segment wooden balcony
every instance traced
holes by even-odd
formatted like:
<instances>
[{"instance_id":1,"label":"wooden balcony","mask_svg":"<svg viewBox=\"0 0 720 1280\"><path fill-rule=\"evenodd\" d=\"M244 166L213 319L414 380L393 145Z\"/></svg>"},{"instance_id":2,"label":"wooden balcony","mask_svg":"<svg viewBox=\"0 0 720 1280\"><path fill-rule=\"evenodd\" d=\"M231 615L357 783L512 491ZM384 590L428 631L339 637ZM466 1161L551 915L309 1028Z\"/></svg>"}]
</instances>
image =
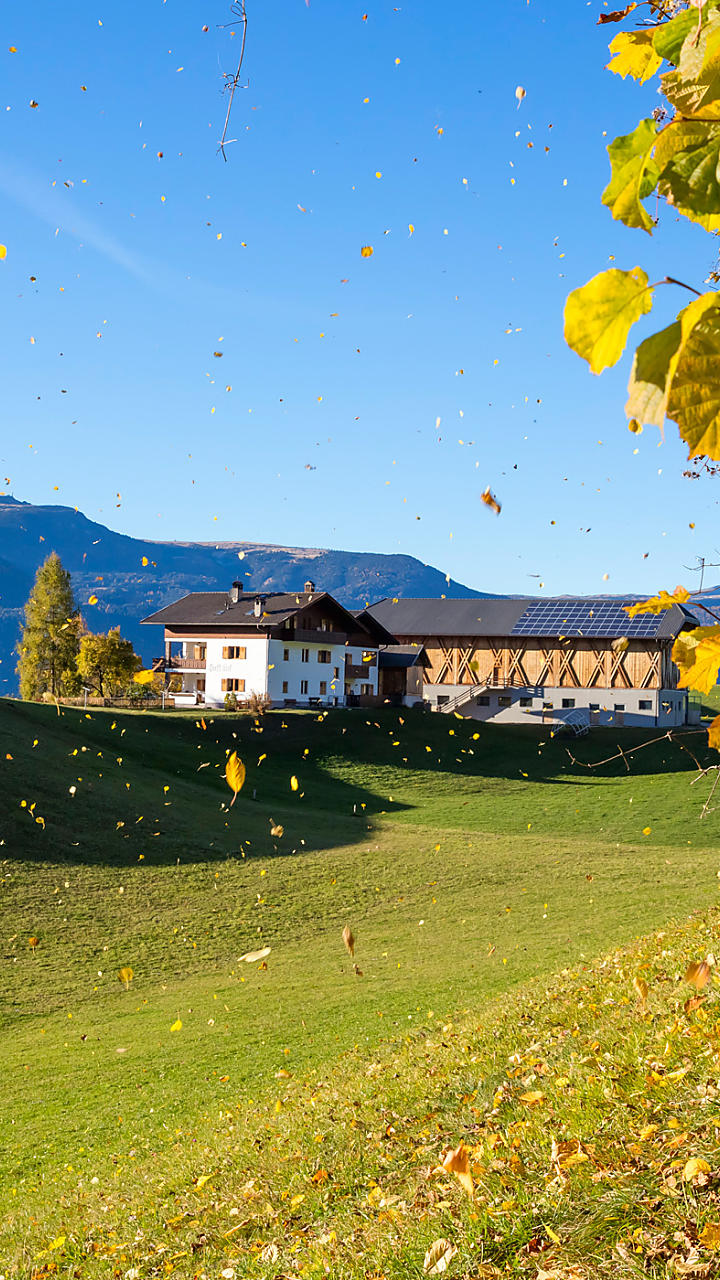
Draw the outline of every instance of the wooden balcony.
<instances>
[{"instance_id":1,"label":"wooden balcony","mask_svg":"<svg viewBox=\"0 0 720 1280\"><path fill-rule=\"evenodd\" d=\"M354 664L346 662L344 675L346 680L362 680L371 683L372 679L371 673L373 669L372 664Z\"/></svg>"},{"instance_id":2,"label":"wooden balcony","mask_svg":"<svg viewBox=\"0 0 720 1280\"><path fill-rule=\"evenodd\" d=\"M153 669L170 671L179 670L193 670L205 672L206 666L206 657L199 658L174 656L154 660Z\"/></svg>"}]
</instances>

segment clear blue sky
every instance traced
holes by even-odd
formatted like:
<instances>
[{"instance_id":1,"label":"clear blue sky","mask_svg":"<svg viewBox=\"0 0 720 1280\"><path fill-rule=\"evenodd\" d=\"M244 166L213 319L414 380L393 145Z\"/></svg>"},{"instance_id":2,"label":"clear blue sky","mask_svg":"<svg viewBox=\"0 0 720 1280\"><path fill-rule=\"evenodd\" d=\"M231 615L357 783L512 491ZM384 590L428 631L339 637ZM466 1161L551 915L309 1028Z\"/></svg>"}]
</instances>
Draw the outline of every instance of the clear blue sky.
<instances>
[{"instance_id":1,"label":"clear blue sky","mask_svg":"<svg viewBox=\"0 0 720 1280\"><path fill-rule=\"evenodd\" d=\"M3 420L0 485L35 503L64 502L124 533L170 539L237 539L411 553L479 589L515 592L643 591L697 580L682 569L700 554L719 560L718 482L683 480L686 451L671 423L664 445L653 429L632 437L622 414L630 359L598 380L562 343L562 309L566 291L614 261L701 284L714 260L710 237L666 213L653 239L615 224L599 200L609 172L605 144L651 110L658 97L602 70L615 28L594 25L602 0L506 0L493 6L462 0L443 6L429 0L250 0L244 88L236 94L227 164L215 153L225 111L221 76L234 67L239 40L218 27L230 19L226 0L131 0L124 5L76 0L42 9L7 0L2 15L0 115L2 286ZM667 322L684 301L677 290L663 289L644 332ZM488 484L503 504L497 518L479 500Z\"/></svg>"}]
</instances>

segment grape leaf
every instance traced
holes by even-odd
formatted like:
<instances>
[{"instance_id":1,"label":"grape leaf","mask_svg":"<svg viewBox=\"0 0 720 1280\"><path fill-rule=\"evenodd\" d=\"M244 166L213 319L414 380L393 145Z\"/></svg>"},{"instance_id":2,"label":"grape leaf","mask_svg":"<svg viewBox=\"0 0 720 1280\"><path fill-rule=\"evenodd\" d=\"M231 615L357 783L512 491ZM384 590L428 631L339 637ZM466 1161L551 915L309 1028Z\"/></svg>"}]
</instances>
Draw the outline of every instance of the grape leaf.
<instances>
[{"instance_id":1,"label":"grape leaf","mask_svg":"<svg viewBox=\"0 0 720 1280\"><path fill-rule=\"evenodd\" d=\"M698 628L680 634L673 645L672 658L680 669L679 688L690 688L702 693L710 693L717 682L720 668L720 626Z\"/></svg>"},{"instance_id":2,"label":"grape leaf","mask_svg":"<svg viewBox=\"0 0 720 1280\"><path fill-rule=\"evenodd\" d=\"M682 11L669 21L656 27L653 33L653 47L658 55L675 66L679 65L681 51L688 34L697 30L698 22L698 16L696 7Z\"/></svg>"},{"instance_id":3,"label":"grape leaf","mask_svg":"<svg viewBox=\"0 0 720 1280\"><path fill-rule=\"evenodd\" d=\"M565 308L565 340L574 351L588 362L592 371L597 373L617 363L625 348L629 330L633 323L651 310L653 297L646 273L638 266L627 272L613 268L600 273L568 296Z\"/></svg>"},{"instance_id":4,"label":"grape leaf","mask_svg":"<svg viewBox=\"0 0 720 1280\"><path fill-rule=\"evenodd\" d=\"M654 160L660 171L658 192L684 216L712 231L720 229L720 181L718 175L720 160L720 122L679 120L672 122L659 137Z\"/></svg>"},{"instance_id":5,"label":"grape leaf","mask_svg":"<svg viewBox=\"0 0 720 1280\"><path fill-rule=\"evenodd\" d=\"M629 75L643 83L652 77L660 66L663 58L655 51L653 43L654 32L651 27L640 31L620 32L610 44L609 49L613 56L606 68L624 78Z\"/></svg>"},{"instance_id":6,"label":"grape leaf","mask_svg":"<svg viewBox=\"0 0 720 1280\"><path fill-rule=\"evenodd\" d=\"M662 590L655 597L624 607L631 619L639 614L659 614L670 608L677 603L686 603L690 598L690 594L683 586L678 586L672 594Z\"/></svg>"},{"instance_id":7,"label":"grape leaf","mask_svg":"<svg viewBox=\"0 0 720 1280\"><path fill-rule=\"evenodd\" d=\"M679 346L681 338L681 326L678 320L669 326L645 339L636 350L628 386L628 399L625 407L626 417L648 425L654 425L662 430L666 418L669 366Z\"/></svg>"},{"instance_id":8,"label":"grape leaf","mask_svg":"<svg viewBox=\"0 0 720 1280\"><path fill-rule=\"evenodd\" d=\"M685 316L695 308L698 319L696 324L681 323L687 334L676 356L676 367L670 383L667 413L678 425L681 436L689 446L690 456L706 456L716 461L720 460L720 294L712 293L700 297L686 309ZM706 302L702 311L699 304Z\"/></svg>"},{"instance_id":9,"label":"grape leaf","mask_svg":"<svg viewBox=\"0 0 720 1280\"><path fill-rule=\"evenodd\" d=\"M720 715L717 715L711 722L708 728L708 744L712 749L720 750Z\"/></svg>"},{"instance_id":10,"label":"grape leaf","mask_svg":"<svg viewBox=\"0 0 720 1280\"><path fill-rule=\"evenodd\" d=\"M602 196L602 201L611 211L613 218L621 221L628 227L639 227L652 234L653 220L640 202L652 192L657 183L660 171L651 156L657 137L657 127L653 118L642 119L631 133L617 137L607 148L612 170L611 179Z\"/></svg>"}]
</instances>

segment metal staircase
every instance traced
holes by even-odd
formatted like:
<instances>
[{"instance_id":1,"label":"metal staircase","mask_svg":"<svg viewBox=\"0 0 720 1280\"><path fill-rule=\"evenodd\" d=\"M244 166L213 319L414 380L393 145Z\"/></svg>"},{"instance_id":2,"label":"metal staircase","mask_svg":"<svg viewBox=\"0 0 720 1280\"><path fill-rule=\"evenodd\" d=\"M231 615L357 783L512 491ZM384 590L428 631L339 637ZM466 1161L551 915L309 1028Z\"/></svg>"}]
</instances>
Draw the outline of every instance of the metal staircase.
<instances>
[{"instance_id":1,"label":"metal staircase","mask_svg":"<svg viewBox=\"0 0 720 1280\"><path fill-rule=\"evenodd\" d=\"M462 706L473 700L478 696L487 693L491 687L488 683L483 685L469 685L459 694L454 698L443 704L438 704L437 710L443 713L451 713L455 712Z\"/></svg>"}]
</instances>

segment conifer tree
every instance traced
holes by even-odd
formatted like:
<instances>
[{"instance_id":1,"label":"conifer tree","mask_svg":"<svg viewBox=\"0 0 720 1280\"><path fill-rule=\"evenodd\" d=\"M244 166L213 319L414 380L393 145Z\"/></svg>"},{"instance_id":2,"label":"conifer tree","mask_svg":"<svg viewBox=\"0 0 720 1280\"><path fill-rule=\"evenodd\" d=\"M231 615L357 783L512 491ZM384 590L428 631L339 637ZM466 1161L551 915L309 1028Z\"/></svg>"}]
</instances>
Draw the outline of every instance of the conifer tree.
<instances>
[{"instance_id":1,"label":"conifer tree","mask_svg":"<svg viewBox=\"0 0 720 1280\"><path fill-rule=\"evenodd\" d=\"M75 691L78 681L76 662L79 646L80 618L73 594L70 573L64 569L57 553L52 552L38 569L33 589L25 605L25 621L22 636L17 646L19 657L17 668L20 684L20 696L25 700L39 700L46 694L56 697Z\"/></svg>"}]
</instances>

